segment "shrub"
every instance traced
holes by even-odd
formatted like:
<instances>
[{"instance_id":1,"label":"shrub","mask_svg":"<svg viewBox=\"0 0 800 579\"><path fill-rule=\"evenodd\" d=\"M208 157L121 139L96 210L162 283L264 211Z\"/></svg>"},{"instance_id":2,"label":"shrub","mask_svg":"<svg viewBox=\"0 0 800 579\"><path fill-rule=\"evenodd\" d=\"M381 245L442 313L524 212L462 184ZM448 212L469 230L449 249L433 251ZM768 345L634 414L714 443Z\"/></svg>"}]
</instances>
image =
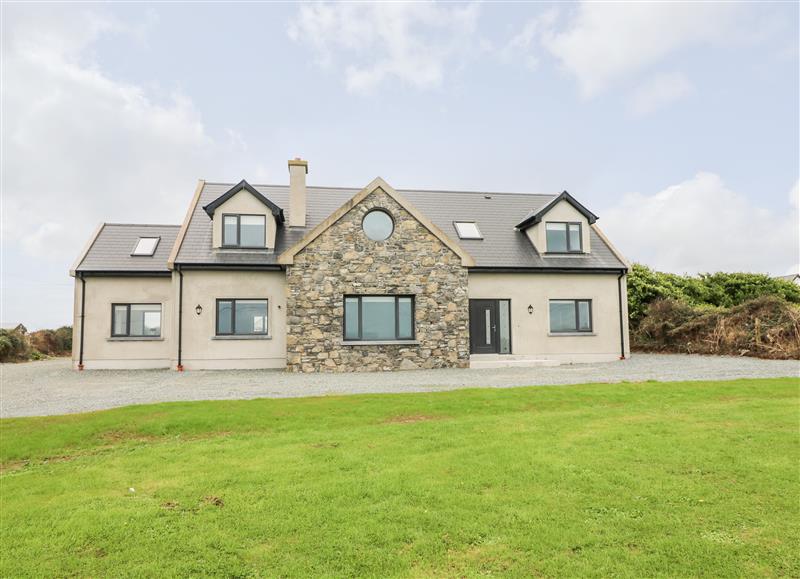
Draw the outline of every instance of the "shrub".
<instances>
[{"instance_id":1,"label":"shrub","mask_svg":"<svg viewBox=\"0 0 800 579\"><path fill-rule=\"evenodd\" d=\"M72 327L65 326L54 330L42 330L36 331L30 334L31 345L38 351L47 355L53 356L66 355L71 353L72 343Z\"/></svg>"},{"instance_id":2,"label":"shrub","mask_svg":"<svg viewBox=\"0 0 800 579\"><path fill-rule=\"evenodd\" d=\"M0 361L5 362L27 359L29 352L30 346L26 335L19 331L15 330L10 330L0 329Z\"/></svg>"},{"instance_id":3,"label":"shrub","mask_svg":"<svg viewBox=\"0 0 800 579\"><path fill-rule=\"evenodd\" d=\"M634 330L645 316L650 304L658 300L670 299L682 301L691 306L708 306L728 308L739 305L756 298L767 295L779 297L790 303L800 304L800 287L787 281L773 278L763 274L741 273L725 273L701 274L697 276L685 276L655 271L641 264L633 264L628 277L628 287L629 309L631 326Z\"/></svg>"},{"instance_id":4,"label":"shrub","mask_svg":"<svg viewBox=\"0 0 800 579\"><path fill-rule=\"evenodd\" d=\"M14 346L12 340L6 333L4 330L0 330L0 361L7 361L11 356L14 350Z\"/></svg>"},{"instance_id":5,"label":"shrub","mask_svg":"<svg viewBox=\"0 0 800 579\"><path fill-rule=\"evenodd\" d=\"M742 355L778 359L800 359L800 308L782 297L765 295L728 308L690 305L683 301L670 299L657 300L651 303L636 329L631 332L632 345L635 349L650 351L728 355Z\"/></svg>"},{"instance_id":6,"label":"shrub","mask_svg":"<svg viewBox=\"0 0 800 579\"><path fill-rule=\"evenodd\" d=\"M10 330L0 330L0 362L11 362L29 360L39 360L49 356L61 356L70 354L72 347L72 327L65 326L54 330L40 330L27 334L22 330L18 329Z\"/></svg>"}]
</instances>

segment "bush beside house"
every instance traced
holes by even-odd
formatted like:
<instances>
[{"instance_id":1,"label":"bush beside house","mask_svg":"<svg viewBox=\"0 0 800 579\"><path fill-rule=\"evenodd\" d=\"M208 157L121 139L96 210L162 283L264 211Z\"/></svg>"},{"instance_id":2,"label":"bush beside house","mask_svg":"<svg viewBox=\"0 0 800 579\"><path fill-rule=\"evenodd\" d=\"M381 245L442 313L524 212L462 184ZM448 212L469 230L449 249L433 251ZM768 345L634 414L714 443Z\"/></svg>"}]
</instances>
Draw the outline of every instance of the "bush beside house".
<instances>
[{"instance_id":1,"label":"bush beside house","mask_svg":"<svg viewBox=\"0 0 800 579\"><path fill-rule=\"evenodd\" d=\"M24 326L20 325L13 329L0 329L0 362L16 362L41 359L50 356L66 356L71 354L72 344L72 329L69 325L53 330L46 329L28 333Z\"/></svg>"},{"instance_id":2,"label":"bush beside house","mask_svg":"<svg viewBox=\"0 0 800 579\"><path fill-rule=\"evenodd\" d=\"M640 264L634 264L628 280L631 346L635 350L646 351L726 355L741 355L780 359L800 359L800 287L787 281L759 274L737 273L721 273L686 276L657 272Z\"/></svg>"}]
</instances>

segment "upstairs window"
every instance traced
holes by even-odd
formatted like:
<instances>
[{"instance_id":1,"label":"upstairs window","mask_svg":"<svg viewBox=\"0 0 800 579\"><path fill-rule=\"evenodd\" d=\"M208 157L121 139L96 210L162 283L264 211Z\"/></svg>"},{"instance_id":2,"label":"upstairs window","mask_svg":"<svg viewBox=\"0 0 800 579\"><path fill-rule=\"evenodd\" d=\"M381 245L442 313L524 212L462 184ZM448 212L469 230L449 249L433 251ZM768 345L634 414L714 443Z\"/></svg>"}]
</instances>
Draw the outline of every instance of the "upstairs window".
<instances>
[{"instance_id":1,"label":"upstairs window","mask_svg":"<svg viewBox=\"0 0 800 579\"><path fill-rule=\"evenodd\" d=\"M455 228L460 239L483 239L482 235L477 225L475 222L459 221L455 221L454 224Z\"/></svg>"},{"instance_id":2,"label":"upstairs window","mask_svg":"<svg viewBox=\"0 0 800 579\"><path fill-rule=\"evenodd\" d=\"M414 339L414 302L412 296L346 296L344 311L344 341L379 341L410 340Z\"/></svg>"},{"instance_id":3,"label":"upstairs window","mask_svg":"<svg viewBox=\"0 0 800 579\"><path fill-rule=\"evenodd\" d=\"M582 252L582 238L581 223L555 222L546 222L546 236L547 252L552 253L578 253Z\"/></svg>"},{"instance_id":4,"label":"upstairs window","mask_svg":"<svg viewBox=\"0 0 800 579\"><path fill-rule=\"evenodd\" d=\"M131 255L136 256L152 256L157 248L160 238L158 237L140 237L137 242L136 246L135 246Z\"/></svg>"},{"instance_id":5,"label":"upstairs window","mask_svg":"<svg viewBox=\"0 0 800 579\"><path fill-rule=\"evenodd\" d=\"M161 304L112 304L112 337L161 337Z\"/></svg>"},{"instance_id":6,"label":"upstairs window","mask_svg":"<svg viewBox=\"0 0 800 579\"><path fill-rule=\"evenodd\" d=\"M585 299L571 300L550 300L549 305L550 333L569 333L592 332L592 315L591 300Z\"/></svg>"},{"instance_id":7,"label":"upstairs window","mask_svg":"<svg viewBox=\"0 0 800 579\"><path fill-rule=\"evenodd\" d=\"M394 228L394 222L391 216L384 211L378 209L371 211L364 216L362 223L362 228L367 237L375 241L383 241L387 239L392 235Z\"/></svg>"},{"instance_id":8,"label":"upstairs window","mask_svg":"<svg viewBox=\"0 0 800 579\"><path fill-rule=\"evenodd\" d=\"M246 214L237 215L227 214L223 215L222 232L222 247L261 248L266 246L266 215L244 215Z\"/></svg>"}]
</instances>

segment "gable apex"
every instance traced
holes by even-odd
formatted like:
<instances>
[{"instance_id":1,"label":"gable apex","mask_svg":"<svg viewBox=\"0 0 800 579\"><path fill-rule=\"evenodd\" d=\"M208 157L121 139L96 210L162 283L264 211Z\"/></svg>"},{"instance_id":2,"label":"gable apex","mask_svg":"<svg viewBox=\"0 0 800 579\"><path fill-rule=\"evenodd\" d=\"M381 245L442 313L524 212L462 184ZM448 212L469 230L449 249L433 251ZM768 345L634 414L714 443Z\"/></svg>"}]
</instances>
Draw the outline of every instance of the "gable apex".
<instances>
[{"instance_id":1,"label":"gable apex","mask_svg":"<svg viewBox=\"0 0 800 579\"><path fill-rule=\"evenodd\" d=\"M244 191L249 193L269 209L278 223L284 223L283 209L271 201L249 184L246 180L242 179L241 181L216 199L203 207L203 210L212 218L217 208L238 193Z\"/></svg>"},{"instance_id":2,"label":"gable apex","mask_svg":"<svg viewBox=\"0 0 800 579\"><path fill-rule=\"evenodd\" d=\"M457 244L449 238L429 219L382 178L378 176L365 187L357 193L304 236L299 242L282 253L278 258L278 264L289 265L294 264L294 256L313 241L334 224L343 216L362 201L369 195L377 190L381 190L395 201L440 241L460 258L463 266L472 268L475 264L474 259Z\"/></svg>"},{"instance_id":3,"label":"gable apex","mask_svg":"<svg viewBox=\"0 0 800 579\"><path fill-rule=\"evenodd\" d=\"M598 217L590 211L573 197L565 190L549 202L543 207L537 211L531 213L515 226L518 230L522 231L531 226L535 225L541 221L542 217L556 205L562 201L566 201L568 203L586 218L589 224L593 224L597 221Z\"/></svg>"}]
</instances>

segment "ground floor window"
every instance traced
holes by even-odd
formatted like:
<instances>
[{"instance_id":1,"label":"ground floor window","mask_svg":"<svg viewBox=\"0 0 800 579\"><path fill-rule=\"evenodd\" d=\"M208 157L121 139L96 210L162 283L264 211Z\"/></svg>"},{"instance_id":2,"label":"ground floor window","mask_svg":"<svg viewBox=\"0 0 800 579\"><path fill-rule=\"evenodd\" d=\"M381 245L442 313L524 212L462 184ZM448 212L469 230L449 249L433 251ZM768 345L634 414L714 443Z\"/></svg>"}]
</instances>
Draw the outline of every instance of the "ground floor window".
<instances>
[{"instance_id":1,"label":"ground floor window","mask_svg":"<svg viewBox=\"0 0 800 579\"><path fill-rule=\"evenodd\" d=\"M228 335L266 335L268 331L268 299L218 299L216 303L216 334L221 336Z\"/></svg>"},{"instance_id":2,"label":"ground floor window","mask_svg":"<svg viewBox=\"0 0 800 579\"><path fill-rule=\"evenodd\" d=\"M561 299L557 300L550 300L549 305L550 333L577 332L592 332L592 317L591 300L585 299L570 299L568 300Z\"/></svg>"},{"instance_id":3,"label":"ground floor window","mask_svg":"<svg viewBox=\"0 0 800 579\"><path fill-rule=\"evenodd\" d=\"M414 296L345 296L344 305L344 340L367 341L409 340L414 338Z\"/></svg>"},{"instance_id":4,"label":"ground floor window","mask_svg":"<svg viewBox=\"0 0 800 579\"><path fill-rule=\"evenodd\" d=\"M127 304L112 304L112 337L161 337L161 304Z\"/></svg>"}]
</instances>

